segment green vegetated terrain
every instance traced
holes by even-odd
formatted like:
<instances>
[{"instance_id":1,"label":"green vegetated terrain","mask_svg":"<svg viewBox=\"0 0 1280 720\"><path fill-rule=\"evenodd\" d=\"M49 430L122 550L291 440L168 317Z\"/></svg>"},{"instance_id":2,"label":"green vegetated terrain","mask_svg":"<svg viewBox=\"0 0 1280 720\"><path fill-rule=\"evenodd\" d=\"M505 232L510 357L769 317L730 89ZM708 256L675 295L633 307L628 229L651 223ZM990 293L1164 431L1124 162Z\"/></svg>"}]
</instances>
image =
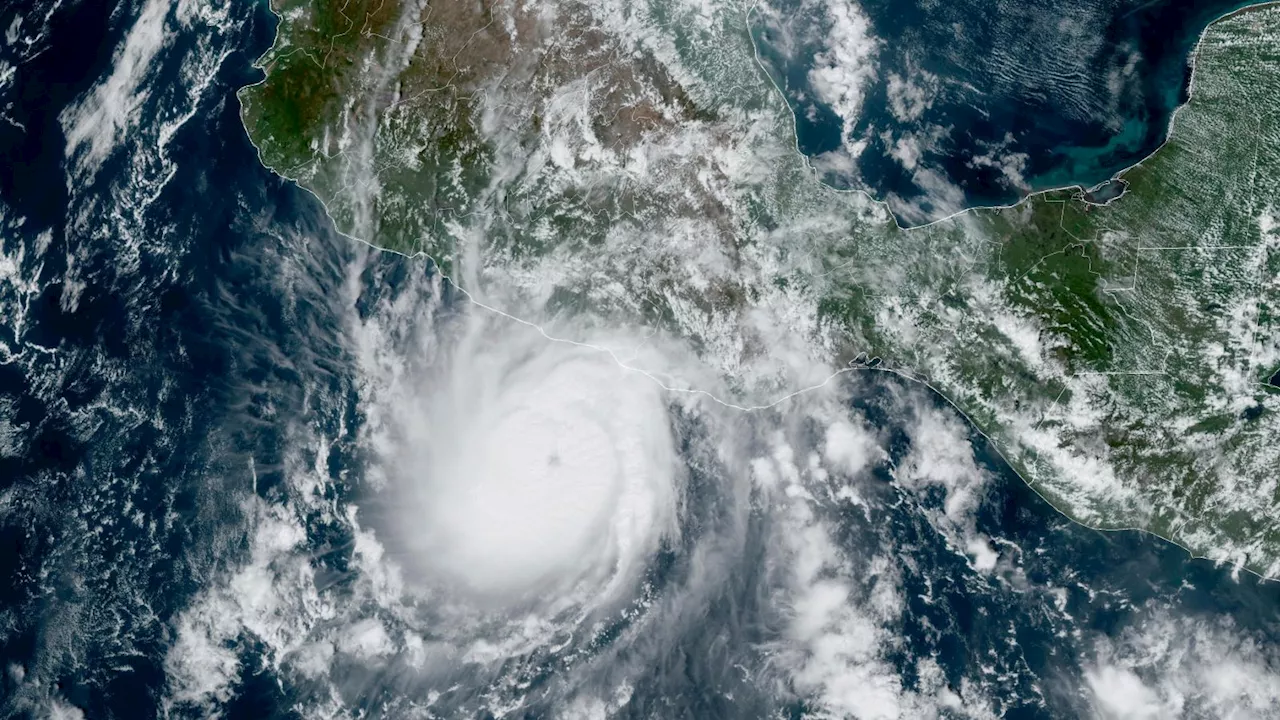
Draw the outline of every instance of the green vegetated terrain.
<instances>
[{"instance_id":1,"label":"green vegetated terrain","mask_svg":"<svg viewBox=\"0 0 1280 720\"><path fill-rule=\"evenodd\" d=\"M459 277L530 278L531 296L549 314L589 310L661 327L728 372L768 347L748 319L768 312L805 331L833 366L863 353L882 358L883 366L929 383L965 412L1031 484L1069 515L1097 527L1144 527L1204 555L1280 576L1280 390L1266 384L1280 360L1280 10L1266 5L1222 19L1208 30L1197 54L1192 101L1178 112L1169 144L1125 174L1127 193L1107 206L1092 205L1071 189L1037 195L1010 209L973 211L928 227L901 231L873 204L819 185L796 151L785 107L754 60L744 9L697 10L656 0L621 20L606 2L593 9L564 2L553 14L478 4L326 2L277 2L281 23L277 43L261 61L267 79L241 92L246 125L266 164L317 193L343 231L401 253L422 252Z\"/></svg>"},{"instance_id":2,"label":"green vegetated terrain","mask_svg":"<svg viewBox=\"0 0 1280 720\"><path fill-rule=\"evenodd\" d=\"M409 252L419 250L419 239L437 232L441 221L466 207L468 195L479 189L486 151L472 129L473 107L464 85L466 67L452 57L465 49L467 39L448 34L449 26L425 24L429 10L393 0L290 0L272 4L280 19L276 43L258 63L268 72L267 81L241 90L243 117L266 165L318 194L342 229L378 237L379 244ZM461 15L479 13L475 8L463 7ZM378 192L384 185L398 189L396 193ZM394 148L394 159L385 157L388 148Z\"/></svg>"},{"instance_id":3,"label":"green vegetated terrain","mask_svg":"<svg viewBox=\"0 0 1280 720\"><path fill-rule=\"evenodd\" d=\"M1178 113L1170 142L1150 159L1126 173L1128 193L1107 207L1093 206L1065 191L1037 196L1012 209L983 211L919 232L967 267L954 285L913 306L911 317L871 327L867 338L935 385L969 414L1036 487L1075 517L1098 526L1147 528L1209 555L1244 563L1273 576L1280 570L1280 487L1276 486L1278 390L1265 384L1280 360L1275 312L1280 298L1280 125L1274 99L1280 89L1280 14L1270 7L1237 14L1210 28L1199 50L1192 101ZM907 271L898 291L869 279L846 287L850 304L827 306L853 327L860 317L896 312L902 293L919 293L919 272ZM868 306L868 294L884 299Z\"/></svg>"}]
</instances>

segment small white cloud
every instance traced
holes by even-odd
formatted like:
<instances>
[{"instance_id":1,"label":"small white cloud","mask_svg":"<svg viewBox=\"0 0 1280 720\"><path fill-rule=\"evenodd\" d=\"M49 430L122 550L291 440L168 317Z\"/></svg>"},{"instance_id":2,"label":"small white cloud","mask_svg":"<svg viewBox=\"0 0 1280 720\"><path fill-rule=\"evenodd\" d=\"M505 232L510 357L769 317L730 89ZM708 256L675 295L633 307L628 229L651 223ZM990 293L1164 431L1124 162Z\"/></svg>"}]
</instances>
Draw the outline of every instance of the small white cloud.
<instances>
[{"instance_id":1,"label":"small white cloud","mask_svg":"<svg viewBox=\"0 0 1280 720\"><path fill-rule=\"evenodd\" d=\"M50 705L48 709L48 716L50 720L84 720L85 716L84 712L79 708L59 700L54 700Z\"/></svg>"},{"instance_id":2,"label":"small white cloud","mask_svg":"<svg viewBox=\"0 0 1280 720\"><path fill-rule=\"evenodd\" d=\"M972 558L975 569L985 572L995 569L1000 554L993 549L988 538L981 536L970 537L965 550Z\"/></svg>"},{"instance_id":3,"label":"small white cloud","mask_svg":"<svg viewBox=\"0 0 1280 720\"><path fill-rule=\"evenodd\" d=\"M869 20L854 4L843 2L831 2L826 5L829 27L823 49L814 56L808 79L816 95L841 118L843 125L842 137L847 145L853 143L853 130L860 117L866 87L876 76L874 61L880 43L872 34Z\"/></svg>"},{"instance_id":4,"label":"small white cloud","mask_svg":"<svg viewBox=\"0 0 1280 720\"><path fill-rule=\"evenodd\" d=\"M1144 684L1135 673L1126 669L1112 666L1105 666L1084 673L1089 688L1093 695L1099 715L1107 720L1153 720L1164 716L1165 710L1155 692Z\"/></svg>"},{"instance_id":5,"label":"small white cloud","mask_svg":"<svg viewBox=\"0 0 1280 720\"><path fill-rule=\"evenodd\" d=\"M886 88L892 114L900 122L916 122L921 118L925 111L932 107L934 97L937 92L937 75L923 71L916 71L904 77L895 73L889 74Z\"/></svg>"},{"instance_id":6,"label":"small white cloud","mask_svg":"<svg viewBox=\"0 0 1280 720\"><path fill-rule=\"evenodd\" d=\"M892 141L887 148L888 155L898 162L903 168L909 171L913 171L919 166L923 152L918 137L911 133L907 133Z\"/></svg>"},{"instance_id":7,"label":"small white cloud","mask_svg":"<svg viewBox=\"0 0 1280 720\"><path fill-rule=\"evenodd\" d=\"M1008 152L1002 147L990 149L986 154L971 158L968 164L970 168L992 168L999 171L1004 181L1008 186L1023 191L1029 190L1030 186L1027 181L1025 175L1026 168L1029 161L1029 154L1020 152Z\"/></svg>"},{"instance_id":8,"label":"small white cloud","mask_svg":"<svg viewBox=\"0 0 1280 720\"><path fill-rule=\"evenodd\" d=\"M340 640L339 648L342 652L362 658L385 657L395 652L395 646L383 625L374 619L365 619L356 623L347 629Z\"/></svg>"},{"instance_id":9,"label":"small white cloud","mask_svg":"<svg viewBox=\"0 0 1280 720\"><path fill-rule=\"evenodd\" d=\"M879 445L875 436L867 429L844 420L837 420L827 428L825 439L824 454L826 460L837 470L849 476L856 475L883 457L883 452Z\"/></svg>"}]
</instances>

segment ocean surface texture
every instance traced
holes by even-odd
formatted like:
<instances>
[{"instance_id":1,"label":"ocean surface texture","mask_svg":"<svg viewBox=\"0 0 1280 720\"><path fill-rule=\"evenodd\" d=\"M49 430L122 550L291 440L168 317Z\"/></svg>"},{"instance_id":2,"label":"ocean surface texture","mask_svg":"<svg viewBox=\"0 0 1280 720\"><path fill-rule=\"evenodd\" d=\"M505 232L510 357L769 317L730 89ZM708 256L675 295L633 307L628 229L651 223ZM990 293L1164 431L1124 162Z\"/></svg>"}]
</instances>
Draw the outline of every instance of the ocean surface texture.
<instances>
[{"instance_id":1,"label":"ocean surface texture","mask_svg":"<svg viewBox=\"0 0 1280 720\"><path fill-rule=\"evenodd\" d=\"M1067 520L1028 488L948 403L890 373L870 370L836 379L837 421L819 425L782 411L746 414L727 408L695 412L579 348L564 349L467 301L427 260L382 252L338 234L313 196L262 167L241 123L235 90L262 77L251 63L271 44L275 20L263 3L38 1L3 4L0 13L0 338L0 718L544 718L983 717L1028 718L1112 717L1277 717L1280 706L1280 585L1191 558L1183 549L1137 531L1097 532ZM762 12L755 33L799 109L800 148L836 182L871 189L909 223L1063 182L1096 183L1156 146L1184 89L1186 53L1219 4L865 3L842 18L857 31L781 6ZM670 484L637 484L625 499L576 496L576 502L625 502L637 548L515 606L465 600L445 578L464 578L491 600L553 547L553 517L572 525L575 507L532 491L513 507L504 497L457 497L450 539L493 545L511 564L490 569L491 553L419 566L423 557L466 551L399 525L389 486L417 455L386 455L400 421L444 407L482 433L528 411L556 430L547 468L579 468L578 430L600 434L643 410L602 463L623 475L662 458ZM816 28L878 56L876 75L862 79L856 123L844 127L841 106L822 99L807 59L832 55L804 34ZM547 409L599 376L611 403L563 416ZM496 402L474 418L446 395L467 383L522 401ZM806 496L795 477L843 478L829 496ZM580 528L587 547L626 535L620 526ZM488 473L492 465L448 466L413 464L413 472ZM380 388L421 371L424 382ZM450 446L473 448L461 430ZM503 447L519 453L524 431ZM912 100L928 84L934 101Z\"/></svg>"},{"instance_id":2,"label":"ocean surface texture","mask_svg":"<svg viewBox=\"0 0 1280 720\"><path fill-rule=\"evenodd\" d=\"M1039 0L874 0L831 2L772 0L760 6L752 29L761 61L786 96L795 114L798 145L825 182L838 188L862 190L887 203L903 226L925 224L968 208L1011 204L1033 191L1077 185L1089 189L1146 157L1164 142L1173 111L1187 99L1193 50L1210 21L1251 3L1238 0L1070 0L1064 3Z\"/></svg>"}]
</instances>

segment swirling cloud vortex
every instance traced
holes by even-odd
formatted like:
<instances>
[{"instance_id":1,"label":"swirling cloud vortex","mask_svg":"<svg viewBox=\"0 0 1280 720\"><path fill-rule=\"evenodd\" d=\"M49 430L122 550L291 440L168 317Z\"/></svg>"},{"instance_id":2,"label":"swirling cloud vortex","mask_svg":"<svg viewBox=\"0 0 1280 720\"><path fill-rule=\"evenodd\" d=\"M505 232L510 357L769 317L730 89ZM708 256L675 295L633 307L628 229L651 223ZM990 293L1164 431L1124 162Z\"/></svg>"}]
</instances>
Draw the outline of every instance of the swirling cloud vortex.
<instances>
[{"instance_id":1,"label":"swirling cloud vortex","mask_svg":"<svg viewBox=\"0 0 1280 720\"><path fill-rule=\"evenodd\" d=\"M413 561L483 596L517 599L586 585L596 597L621 587L646 562L664 535L675 531L678 474L669 413L661 388L649 379L621 367L608 355L592 348L551 341L530 329L476 321L426 374L412 403L399 398L402 448L394 475L397 523Z\"/></svg>"}]
</instances>

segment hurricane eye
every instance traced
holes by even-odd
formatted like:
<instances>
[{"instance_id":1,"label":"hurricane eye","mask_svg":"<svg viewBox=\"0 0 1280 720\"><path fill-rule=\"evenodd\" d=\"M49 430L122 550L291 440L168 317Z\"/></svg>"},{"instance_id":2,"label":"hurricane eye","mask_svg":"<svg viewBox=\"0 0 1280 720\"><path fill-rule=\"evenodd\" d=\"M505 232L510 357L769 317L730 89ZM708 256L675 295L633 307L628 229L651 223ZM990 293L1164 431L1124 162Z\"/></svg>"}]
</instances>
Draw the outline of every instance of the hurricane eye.
<instances>
[{"instance_id":1,"label":"hurricane eye","mask_svg":"<svg viewBox=\"0 0 1280 720\"><path fill-rule=\"evenodd\" d=\"M462 340L440 352L440 361L388 398L401 444L383 457L397 509L389 530L421 577L443 576L491 600L526 602L536 593L589 591L600 596L631 582L673 523L679 473L663 388L651 379L621 366L608 352L556 341L506 320L472 312Z\"/></svg>"}]
</instances>

